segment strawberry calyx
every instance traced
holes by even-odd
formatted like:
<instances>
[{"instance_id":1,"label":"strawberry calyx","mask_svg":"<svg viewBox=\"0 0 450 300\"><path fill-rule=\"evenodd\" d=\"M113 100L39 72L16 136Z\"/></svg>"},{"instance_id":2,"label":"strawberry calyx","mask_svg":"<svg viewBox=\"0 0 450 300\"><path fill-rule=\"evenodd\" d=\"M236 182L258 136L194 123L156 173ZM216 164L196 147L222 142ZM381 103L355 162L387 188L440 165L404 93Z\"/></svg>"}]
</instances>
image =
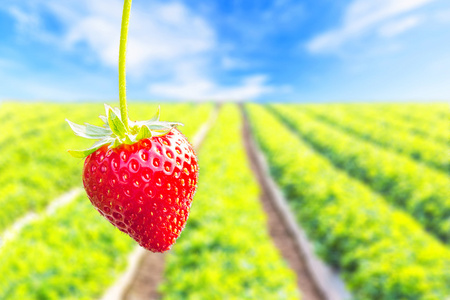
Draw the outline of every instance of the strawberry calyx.
<instances>
[{"instance_id":1,"label":"strawberry calyx","mask_svg":"<svg viewBox=\"0 0 450 300\"><path fill-rule=\"evenodd\" d=\"M104 123L102 127L89 124L82 125L76 124L66 119L69 125L76 135L84 138L97 140L91 147L83 150L67 150L73 157L80 158L84 158L103 146L109 144L108 148L115 148L123 144L131 145L143 139L157 136L161 136L166 134L176 127L184 124L177 122L170 122L160 121L160 110L159 106L156 113L150 120L144 121L132 121L128 119L127 127L121 118L121 112L118 107L113 108L105 103L106 116L100 115L99 117Z\"/></svg>"}]
</instances>

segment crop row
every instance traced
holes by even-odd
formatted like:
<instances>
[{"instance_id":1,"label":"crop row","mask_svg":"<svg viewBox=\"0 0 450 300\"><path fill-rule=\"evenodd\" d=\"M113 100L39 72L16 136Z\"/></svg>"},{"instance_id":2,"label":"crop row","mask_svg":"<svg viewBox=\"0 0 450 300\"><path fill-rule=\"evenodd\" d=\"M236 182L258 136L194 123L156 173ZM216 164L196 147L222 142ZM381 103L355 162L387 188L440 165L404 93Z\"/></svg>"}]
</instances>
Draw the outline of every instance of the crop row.
<instances>
[{"instance_id":1,"label":"crop row","mask_svg":"<svg viewBox=\"0 0 450 300\"><path fill-rule=\"evenodd\" d=\"M212 128L199 154L200 168L200 176L198 190L186 228L166 260L165 281L161 290L165 299L298 299L294 274L286 266L271 241L266 228L266 220L259 201L259 191L252 173L249 168L242 142L240 131L241 122L237 107L228 105L221 110L217 125Z\"/></svg>"},{"instance_id":2,"label":"crop row","mask_svg":"<svg viewBox=\"0 0 450 300\"><path fill-rule=\"evenodd\" d=\"M435 168L450 172L450 157L447 152L448 146L441 143L435 142L429 139L424 139L419 136L385 127L382 122L377 121L375 117L369 122L358 114L348 111L344 106L336 107L332 110L321 106L298 106L298 110L304 111L334 126L336 126L357 136L387 148L391 148L400 153L407 155L416 160L421 161ZM373 114L378 116L378 113Z\"/></svg>"},{"instance_id":3,"label":"crop row","mask_svg":"<svg viewBox=\"0 0 450 300\"><path fill-rule=\"evenodd\" d=\"M39 121L41 118L45 118L51 115L55 106L45 107L44 103L29 103L23 104L15 102L7 102L1 103L0 116L0 127L2 131L3 131L12 127L8 127L12 125L16 127L21 125L18 121L22 119L25 116L35 121ZM6 134L11 133L8 131L3 132Z\"/></svg>"},{"instance_id":4,"label":"crop row","mask_svg":"<svg viewBox=\"0 0 450 300\"><path fill-rule=\"evenodd\" d=\"M92 206L86 197L82 196L52 215L46 216L24 227L20 234L0 247L0 299L97 299L124 269L126 265L127 254L131 251L135 244L132 240L106 222ZM178 118L186 123L183 133L189 137L197 130L201 122L205 121L211 109L211 105L196 106L182 106L171 106L171 112L166 114L173 118L178 113ZM73 162L74 158L69 158L80 174L82 165ZM144 109L149 106L142 105L137 108ZM191 110L193 114L186 113L187 109ZM63 169L59 175L65 174Z\"/></svg>"},{"instance_id":5,"label":"crop row","mask_svg":"<svg viewBox=\"0 0 450 300\"><path fill-rule=\"evenodd\" d=\"M450 117L448 106L444 111L444 107L440 109L441 113L434 111L430 111L430 107L426 107L418 107L416 110L416 114L421 117L418 119L414 119L402 118L398 116L395 111L391 112L387 111L385 116L394 124L403 125L407 129L427 139L434 139L434 140L447 145L450 143L450 129L448 121ZM396 109L401 111L401 106ZM383 116L383 112L381 112L381 117Z\"/></svg>"},{"instance_id":6,"label":"crop row","mask_svg":"<svg viewBox=\"0 0 450 300\"><path fill-rule=\"evenodd\" d=\"M438 241L424 231L420 225L408 215L388 205L385 199L374 193L366 186L333 166L328 160L320 155L305 142L297 137L272 114L260 105L248 105L247 110L249 114L254 135L267 158L272 174L284 192L297 219L314 242L316 251L327 261L340 270L346 283L356 299L444 299L450 292L448 267L450 263L450 251ZM325 139L333 139L333 136L324 135ZM316 136L325 133L315 131ZM346 147L355 147L351 143ZM310 122L309 117L304 123Z\"/></svg>"},{"instance_id":7,"label":"crop row","mask_svg":"<svg viewBox=\"0 0 450 300\"><path fill-rule=\"evenodd\" d=\"M447 122L440 122L437 124L433 124L429 122L413 121L412 122L398 117L395 113L384 111L372 111L369 106L364 109L360 109L354 110L355 114L359 114L370 122L375 120L392 128L395 130L410 132L423 138L429 140L433 140L442 144L448 145L450 142L450 129ZM431 115L428 117L432 118L435 116Z\"/></svg>"},{"instance_id":8,"label":"crop row","mask_svg":"<svg viewBox=\"0 0 450 300\"><path fill-rule=\"evenodd\" d=\"M55 126L62 123L63 119L56 118L59 116L70 115L73 110L73 105L54 105L34 104L21 105L16 103L7 103L9 107L16 108L11 117L4 121L0 118L1 122L0 128L3 133L0 137L0 150L3 151L24 139L31 139L36 138L36 134L44 128L50 130L49 126Z\"/></svg>"},{"instance_id":9,"label":"crop row","mask_svg":"<svg viewBox=\"0 0 450 300\"><path fill-rule=\"evenodd\" d=\"M2 157L0 161L0 192L2 196L0 200L0 232L21 216L30 211L40 211L54 198L71 188L80 184L82 163L74 163L74 159L65 150L72 148L81 148L90 146L89 141L75 136L68 126L64 121L65 116L77 122L85 122L95 121L95 117L99 115L99 110L94 114L90 106L80 105L71 105L72 113L65 115L66 110L60 105L55 110L54 118L59 120L59 124L50 131L43 126L29 139L22 139L6 149L2 149ZM181 116L179 121L188 123L186 130L189 135L208 117L211 106L207 105L196 106L190 105L171 105L162 113L170 118ZM151 108L156 109L155 106L144 105L130 106L132 111L136 110L150 118L154 113ZM18 121L27 122L26 118ZM62 109L58 115L58 108Z\"/></svg>"},{"instance_id":10,"label":"crop row","mask_svg":"<svg viewBox=\"0 0 450 300\"><path fill-rule=\"evenodd\" d=\"M395 153L373 144L352 136L340 130L318 121L299 110L293 109L289 106L277 105L274 110L279 117L288 124L304 139L334 164L348 172L352 176L365 182L374 190L386 196L388 200L407 211L413 216L428 230L433 233L446 243L450 242L450 199L448 195L448 188L450 184L450 179L444 173L437 171L400 154Z\"/></svg>"},{"instance_id":11,"label":"crop row","mask_svg":"<svg viewBox=\"0 0 450 300\"><path fill-rule=\"evenodd\" d=\"M402 104L365 104L373 110L381 114L386 113L390 114L395 117L414 124L423 124L438 127L442 124L447 123L450 116L450 112L448 103L406 103Z\"/></svg>"},{"instance_id":12,"label":"crop row","mask_svg":"<svg viewBox=\"0 0 450 300\"><path fill-rule=\"evenodd\" d=\"M309 106L315 106L332 111L336 109L344 109L359 118L364 119L368 122L375 122L384 127L388 127L398 132L411 133L427 140L433 140L442 144L448 145L450 141L450 132L447 120L440 120L437 112L430 112L430 106L421 107L415 108L421 113L426 113L425 117L421 117L429 121L409 119L399 116L397 111L404 109L404 105L395 104L387 105L363 104L328 104L326 105L306 105ZM437 118L437 122L432 121Z\"/></svg>"},{"instance_id":13,"label":"crop row","mask_svg":"<svg viewBox=\"0 0 450 300\"><path fill-rule=\"evenodd\" d=\"M134 243L104 220L92 206L86 196L81 196L67 206L61 209L55 214L30 224L23 229L18 237L10 241L0 248L0 299L20 300L25 299L91 299L98 298L106 287L123 271L126 265L126 254L132 250Z\"/></svg>"},{"instance_id":14,"label":"crop row","mask_svg":"<svg viewBox=\"0 0 450 300\"><path fill-rule=\"evenodd\" d=\"M39 211L52 199L72 187L80 184L80 165L74 165L66 151L68 144L73 141L75 145L81 145L65 123L63 117L67 112L65 106L48 105L59 125L47 129L46 124L55 124L54 119L39 125L30 137L24 136L22 131L14 132L12 136L19 136L15 143L6 144L2 150L2 156L0 160L0 193L2 197L0 201L2 208L0 212L0 232L22 215L30 210ZM33 127L33 121L29 121L26 114L17 119L17 123L21 123L25 131ZM81 108L73 111L71 116L82 115L85 110ZM43 109L34 113L39 114ZM21 106L16 104L18 110Z\"/></svg>"}]
</instances>

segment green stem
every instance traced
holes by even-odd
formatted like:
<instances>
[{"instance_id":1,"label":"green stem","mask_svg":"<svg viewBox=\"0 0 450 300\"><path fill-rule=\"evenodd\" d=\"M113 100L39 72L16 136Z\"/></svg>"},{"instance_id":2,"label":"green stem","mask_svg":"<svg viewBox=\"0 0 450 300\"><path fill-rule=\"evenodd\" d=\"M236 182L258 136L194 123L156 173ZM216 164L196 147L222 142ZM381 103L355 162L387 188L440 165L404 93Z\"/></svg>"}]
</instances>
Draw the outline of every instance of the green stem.
<instances>
[{"instance_id":1,"label":"green stem","mask_svg":"<svg viewBox=\"0 0 450 300\"><path fill-rule=\"evenodd\" d=\"M124 124L128 132L129 131L128 118L126 99L126 51L128 31L129 20L132 0L124 0L124 4L122 17L121 32L120 38L119 61L119 93L120 105L121 117Z\"/></svg>"}]
</instances>

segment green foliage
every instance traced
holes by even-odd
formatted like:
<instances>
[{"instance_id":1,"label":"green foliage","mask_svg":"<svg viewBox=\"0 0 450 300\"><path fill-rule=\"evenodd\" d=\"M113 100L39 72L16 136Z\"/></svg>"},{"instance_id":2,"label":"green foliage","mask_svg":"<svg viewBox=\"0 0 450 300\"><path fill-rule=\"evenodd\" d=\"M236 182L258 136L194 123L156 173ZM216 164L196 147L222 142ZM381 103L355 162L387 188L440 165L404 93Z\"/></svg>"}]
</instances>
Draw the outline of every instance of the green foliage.
<instances>
[{"instance_id":1,"label":"green foliage","mask_svg":"<svg viewBox=\"0 0 450 300\"><path fill-rule=\"evenodd\" d=\"M438 103L407 103L399 105L386 104L372 105L376 110L381 112L385 111L389 113L394 117L402 119L407 122L415 124L418 126L428 126L430 130L443 127L441 125L445 124L448 131L448 121L450 118L449 104L444 102Z\"/></svg>"},{"instance_id":2,"label":"green foliage","mask_svg":"<svg viewBox=\"0 0 450 300\"><path fill-rule=\"evenodd\" d=\"M8 120L0 125L0 130L4 133L0 142L0 150L2 154L0 158L0 200L0 233L17 219L30 211L40 211L52 200L69 189L81 184L81 177L82 163L68 155L67 148L81 148L86 145L84 141L74 135L70 128L64 120L65 116L75 121L97 122L97 117L103 110L102 105L82 104L21 104L5 103L6 111L12 113L14 117L6 118L10 115L2 115ZM167 118L183 122L186 126L180 128L184 134L188 136L194 133L198 128L208 117L212 106L207 105L179 104L175 105L163 105L162 110ZM153 115L158 105L143 104L130 105L130 111L148 117Z\"/></svg>"},{"instance_id":3,"label":"green foliage","mask_svg":"<svg viewBox=\"0 0 450 300\"><path fill-rule=\"evenodd\" d=\"M360 112L350 111L346 105L335 106L331 109L328 107L318 105L314 106L298 106L297 109L312 115L329 124L337 127L366 140L411 157L416 160L424 162L432 167L446 171L450 171L450 157L447 152L448 146L429 139L422 138L407 131L393 130L385 125L382 120L378 120L373 116L370 122L367 121L367 117L363 117ZM379 115L378 112L371 111L373 115Z\"/></svg>"},{"instance_id":4,"label":"green foliage","mask_svg":"<svg viewBox=\"0 0 450 300\"><path fill-rule=\"evenodd\" d=\"M274 107L279 116L293 128L297 133L334 164L348 172L352 176L367 183L374 190L386 196L388 200L407 211L413 216L429 231L437 236L446 243L450 242L450 199L449 195L450 179L446 174L428 167L411 159L355 137L321 122L306 114L287 105L279 105Z\"/></svg>"},{"instance_id":5,"label":"green foliage","mask_svg":"<svg viewBox=\"0 0 450 300\"><path fill-rule=\"evenodd\" d=\"M315 106L321 109L333 110L343 108L354 115L366 120L369 123L377 123L382 127L387 127L391 130L404 134L412 133L413 135L430 141L434 141L448 146L450 142L450 129L448 121L450 118L450 112L448 104L443 103L421 104L383 104L366 103L362 104L344 104L310 105L307 106Z\"/></svg>"},{"instance_id":6,"label":"green foliage","mask_svg":"<svg viewBox=\"0 0 450 300\"><path fill-rule=\"evenodd\" d=\"M76 105L49 105L45 108L43 104L7 104L15 108L13 121L3 124L1 129L4 134L4 142L0 142L0 150L2 154L0 158L0 192L2 196L0 203L2 210L0 210L0 232L13 222L17 218L21 216L30 210L39 211L52 199L73 187L80 184L79 174L81 165L70 163L70 159L65 151L66 141L70 141L73 135L64 123L62 116L71 114L77 116L84 114L89 114L90 109L86 106L84 110L75 110Z\"/></svg>"},{"instance_id":7,"label":"green foliage","mask_svg":"<svg viewBox=\"0 0 450 300\"><path fill-rule=\"evenodd\" d=\"M450 264L450 251L438 241L424 231L421 226L408 215L388 205L384 199L371 191L368 187L336 168L325 158L321 156L295 135L263 107L256 105L248 105L247 110L250 116L253 131L260 146L266 155L272 174L286 195L292 210L314 244L317 253L332 265L340 269L344 279L356 299L444 299L450 294L450 274L447 269ZM356 146L340 140L348 149ZM310 120L302 115L302 120L308 120L302 125L307 127ZM324 138L333 141L334 136L326 136ZM315 135L324 134L316 130Z\"/></svg>"},{"instance_id":8,"label":"green foliage","mask_svg":"<svg viewBox=\"0 0 450 300\"><path fill-rule=\"evenodd\" d=\"M106 222L92 206L86 197L82 196L53 215L32 223L24 228L20 235L0 248L0 299L89 299L98 298L119 273L125 270L127 255L135 245L132 240Z\"/></svg>"},{"instance_id":9,"label":"green foliage","mask_svg":"<svg viewBox=\"0 0 450 300\"><path fill-rule=\"evenodd\" d=\"M242 142L240 129L241 123L236 106L224 106L217 123L211 130L199 154L200 170L199 186L186 228L168 256L166 261L165 282L161 289L164 299L297 299L299 295L296 289L295 276L287 267L281 258L267 233L265 216L258 199L259 191L252 173L249 168Z\"/></svg>"}]
</instances>

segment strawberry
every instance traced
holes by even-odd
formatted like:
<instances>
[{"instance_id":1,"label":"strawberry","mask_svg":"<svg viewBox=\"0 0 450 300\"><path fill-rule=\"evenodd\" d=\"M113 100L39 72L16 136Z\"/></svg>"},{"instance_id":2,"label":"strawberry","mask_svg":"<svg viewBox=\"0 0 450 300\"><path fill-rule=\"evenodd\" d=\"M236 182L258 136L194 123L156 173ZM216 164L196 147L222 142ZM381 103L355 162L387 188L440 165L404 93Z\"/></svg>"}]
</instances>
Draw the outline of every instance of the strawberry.
<instances>
[{"instance_id":1,"label":"strawberry","mask_svg":"<svg viewBox=\"0 0 450 300\"><path fill-rule=\"evenodd\" d=\"M106 122L102 128L88 124L83 126L67 121L76 134L80 136L101 139L91 149L78 151L68 150L74 157L86 157L83 172L83 184L91 203L109 222L134 239L143 247L153 252L163 252L169 250L180 234L186 224L194 194L197 188L198 172L197 158L192 147L184 136L176 127L179 123L159 122L159 108L157 114L152 120L143 122L129 122L131 126L128 133L117 110L105 105L108 117L100 117Z\"/></svg>"},{"instance_id":2,"label":"strawberry","mask_svg":"<svg viewBox=\"0 0 450 300\"><path fill-rule=\"evenodd\" d=\"M101 127L88 124L79 125L66 120L77 136L98 140L92 147L84 150L68 150L74 157L85 158L83 174L83 183L88 196L94 207L115 226L132 237L143 247L154 252L163 252L169 250L180 234L186 224L194 194L197 188L198 170L197 158L190 144L176 127L183 124L172 122L160 122L159 117L159 107L155 116L148 121L131 122L128 118L126 99L126 79L125 64L128 27L132 0L124 0L119 53L119 89L120 109L111 107L105 104L106 116L99 116L105 124Z\"/></svg>"}]
</instances>

